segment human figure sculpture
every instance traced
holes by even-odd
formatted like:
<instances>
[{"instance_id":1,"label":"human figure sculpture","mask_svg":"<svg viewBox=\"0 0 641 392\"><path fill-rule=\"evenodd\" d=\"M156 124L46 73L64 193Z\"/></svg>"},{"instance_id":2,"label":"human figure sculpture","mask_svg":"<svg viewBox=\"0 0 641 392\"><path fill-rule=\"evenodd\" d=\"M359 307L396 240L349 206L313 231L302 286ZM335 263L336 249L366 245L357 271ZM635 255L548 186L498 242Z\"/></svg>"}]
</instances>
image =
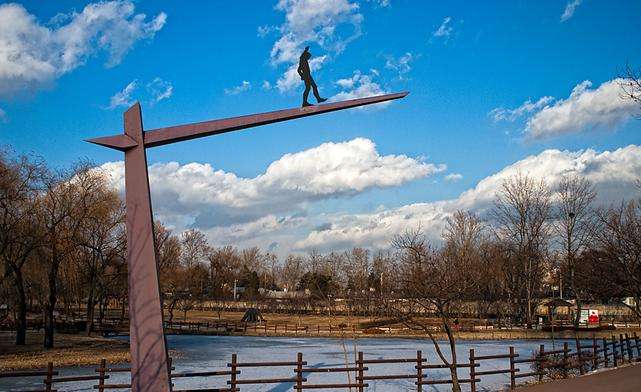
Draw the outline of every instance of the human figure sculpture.
<instances>
[{"instance_id":1,"label":"human figure sculpture","mask_svg":"<svg viewBox=\"0 0 641 392\"><path fill-rule=\"evenodd\" d=\"M318 88L314 80L311 75L310 67L308 62L311 57L311 53L309 51L309 45L304 50L300 57L299 65L297 71L299 75L305 84L305 89L303 95L303 100L302 107L314 106L308 102L308 96L311 88L313 89L313 93L318 103L325 102L327 99L321 97L318 91Z\"/></svg>"}]
</instances>

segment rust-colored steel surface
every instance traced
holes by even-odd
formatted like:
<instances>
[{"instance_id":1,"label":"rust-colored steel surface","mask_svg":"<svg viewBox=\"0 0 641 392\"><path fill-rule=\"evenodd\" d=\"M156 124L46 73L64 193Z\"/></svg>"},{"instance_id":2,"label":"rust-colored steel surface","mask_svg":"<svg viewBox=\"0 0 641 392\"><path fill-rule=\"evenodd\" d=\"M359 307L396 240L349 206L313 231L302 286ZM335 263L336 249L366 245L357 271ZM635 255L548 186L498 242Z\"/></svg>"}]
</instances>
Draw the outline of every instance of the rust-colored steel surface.
<instances>
[{"instance_id":1,"label":"rust-colored steel surface","mask_svg":"<svg viewBox=\"0 0 641 392\"><path fill-rule=\"evenodd\" d=\"M168 127L144 131L144 144L146 148L155 147L186 140L245 129L304 117L362 106L369 105L402 98L406 96L408 92L397 93L357 99L301 108L295 108L236 117ZM86 140L89 142L123 151L136 145L125 135L116 135Z\"/></svg>"},{"instance_id":2,"label":"rust-colored steel surface","mask_svg":"<svg viewBox=\"0 0 641 392\"><path fill-rule=\"evenodd\" d=\"M131 365L132 391L170 392L166 348L163 327L163 316L160 298L157 263L155 253L152 210L148 177L146 153L143 143L143 128L140 105L136 103L124 115L125 134L139 144L125 152L125 188L128 273Z\"/></svg>"},{"instance_id":3,"label":"rust-colored steel surface","mask_svg":"<svg viewBox=\"0 0 641 392\"><path fill-rule=\"evenodd\" d=\"M90 139L89 142L125 152L125 188L129 301L131 368L132 391L167 392L171 390L159 287L157 262L155 253L152 209L147 168L146 148L263 125L402 98L409 93L403 92L302 108L298 108L162 128L145 132L143 128L141 109L138 102L124 113L124 134Z\"/></svg>"}]
</instances>

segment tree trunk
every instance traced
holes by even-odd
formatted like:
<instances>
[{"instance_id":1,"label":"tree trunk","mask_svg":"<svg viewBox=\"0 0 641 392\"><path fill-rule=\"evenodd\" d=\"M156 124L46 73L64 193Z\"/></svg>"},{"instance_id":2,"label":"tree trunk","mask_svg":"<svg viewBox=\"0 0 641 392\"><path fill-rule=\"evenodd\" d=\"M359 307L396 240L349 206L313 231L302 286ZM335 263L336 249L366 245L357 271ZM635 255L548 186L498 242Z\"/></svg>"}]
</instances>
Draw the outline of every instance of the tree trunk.
<instances>
[{"instance_id":1,"label":"tree trunk","mask_svg":"<svg viewBox=\"0 0 641 392\"><path fill-rule=\"evenodd\" d=\"M16 345L26 345L26 336L27 322L26 317L27 313L26 298L24 287L24 282L21 270L17 269L19 270L14 270L15 283L17 294L18 314L16 318L17 323L16 330Z\"/></svg>"},{"instance_id":2,"label":"tree trunk","mask_svg":"<svg viewBox=\"0 0 641 392\"><path fill-rule=\"evenodd\" d=\"M90 336L93 329L94 323L94 313L95 303L94 296L95 288L94 279L92 278L89 285L89 289L87 301L86 306L86 336Z\"/></svg>"},{"instance_id":3,"label":"tree trunk","mask_svg":"<svg viewBox=\"0 0 641 392\"><path fill-rule=\"evenodd\" d=\"M456 339L450 327L447 322L442 322L447 335L450 347L451 353L451 365L450 370L452 382L452 392L461 392L461 388L459 382L457 372L457 366L456 343Z\"/></svg>"},{"instance_id":4,"label":"tree trunk","mask_svg":"<svg viewBox=\"0 0 641 392\"><path fill-rule=\"evenodd\" d=\"M44 348L49 349L54 347L54 332L55 326L54 313L57 300L57 275L59 263L55 254L52 258L48 277L49 289L48 301L45 305L44 336Z\"/></svg>"}]
</instances>

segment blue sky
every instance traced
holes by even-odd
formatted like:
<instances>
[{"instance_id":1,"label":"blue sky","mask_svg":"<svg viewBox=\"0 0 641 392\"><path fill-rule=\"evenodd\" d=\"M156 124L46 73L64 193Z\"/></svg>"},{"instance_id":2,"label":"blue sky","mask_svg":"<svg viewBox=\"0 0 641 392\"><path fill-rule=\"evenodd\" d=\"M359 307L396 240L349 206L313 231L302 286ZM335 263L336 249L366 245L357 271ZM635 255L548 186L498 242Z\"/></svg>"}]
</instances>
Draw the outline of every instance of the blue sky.
<instances>
[{"instance_id":1,"label":"blue sky","mask_svg":"<svg viewBox=\"0 0 641 392\"><path fill-rule=\"evenodd\" d=\"M76 1L2 3L0 20L8 21L0 31L0 144L10 144L17 152L39 154L53 165L64 166L85 157L99 165L121 161L122 154L82 142L86 138L121 132L123 110L135 100L141 100L145 128L150 128L299 106L302 86L283 77L303 46L309 44L316 59L326 56L313 73L323 95L334 99L405 90L411 91L406 99L382 107L336 113L149 150L149 164L205 164L241 179L255 179L286 154L316 151L315 159L328 163L324 169L310 168L313 173L279 171L281 188L252 187L263 199L236 204L238 188L225 197L194 194L182 201L155 193L153 199L161 218L179 231L194 224L204 209L210 216L229 208L236 211L229 220L207 217L210 222L202 227L209 235L242 245L270 245L280 253L352 246L381 247L395 222L376 235L368 236L366 223L352 238L344 232L368 221L380 221L380 214L394 215L411 206L432 210L442 203L460 203L465 191L491 197L495 188L479 186L497 173L509 173L517 167L543 161L546 150L556 150L577 170L601 179L605 174L577 169L587 150L595 153L593 159L601 159L631 145L616 171L633 172L638 166L641 121L634 118L639 107L617 100L615 79L627 63L641 67L641 43L638 26L641 2L624 0L614 5L601 1L416 2L412 1L285 0L252 2L203 2L187 6L183 2L153 1L95 3ZM310 188L292 200L291 178L305 178L326 169L327 179L351 174L344 188ZM336 150L353 140L358 152L381 157L362 168L350 161L347 169L334 161ZM131 95L112 98L133 82ZM267 216L273 217L273 231L263 230ZM423 210L413 222L431 221ZM483 204L469 203L461 206L480 210ZM304 242L322 232L324 240ZM449 207L438 211L441 219L450 212ZM391 155L405 161L391 163ZM26 59L37 58L38 68ZM71 46L76 57L67 59ZM435 237L441 225L434 222ZM24 31L19 40L13 32ZM633 188L620 185L631 194ZM320 230L318 225L336 230Z\"/></svg>"}]
</instances>

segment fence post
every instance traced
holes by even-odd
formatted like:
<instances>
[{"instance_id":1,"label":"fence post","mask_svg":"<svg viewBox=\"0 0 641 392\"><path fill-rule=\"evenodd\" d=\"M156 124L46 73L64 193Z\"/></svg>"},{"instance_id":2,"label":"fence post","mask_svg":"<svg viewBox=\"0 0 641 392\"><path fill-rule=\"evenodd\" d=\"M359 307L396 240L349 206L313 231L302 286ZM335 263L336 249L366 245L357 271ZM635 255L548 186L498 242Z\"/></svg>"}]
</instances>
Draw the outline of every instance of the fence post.
<instances>
[{"instance_id":1,"label":"fence post","mask_svg":"<svg viewBox=\"0 0 641 392\"><path fill-rule=\"evenodd\" d=\"M100 364L99 374L98 391L100 392L104 392L105 377L106 367L106 359L102 358Z\"/></svg>"},{"instance_id":2,"label":"fence post","mask_svg":"<svg viewBox=\"0 0 641 392\"><path fill-rule=\"evenodd\" d=\"M515 379L516 374L515 367L515 362L514 364L515 356L514 347L510 345L509 350L510 356L509 360L510 364L510 389L515 389L516 384Z\"/></svg>"},{"instance_id":3,"label":"fence post","mask_svg":"<svg viewBox=\"0 0 641 392\"><path fill-rule=\"evenodd\" d=\"M602 338L603 349L604 363L604 367L606 367L606 369L609 365L608 354L608 343L606 338Z\"/></svg>"},{"instance_id":4,"label":"fence post","mask_svg":"<svg viewBox=\"0 0 641 392\"><path fill-rule=\"evenodd\" d=\"M52 390L53 367L53 362L48 362L47 369L47 373L46 377L44 381L45 385L45 391L47 392L51 392Z\"/></svg>"},{"instance_id":5,"label":"fence post","mask_svg":"<svg viewBox=\"0 0 641 392\"><path fill-rule=\"evenodd\" d=\"M364 379L363 381L364 375L364 374L363 352L359 351L358 354L358 358L357 365L358 369L357 382L359 384L358 388L358 392L364 392Z\"/></svg>"},{"instance_id":6,"label":"fence post","mask_svg":"<svg viewBox=\"0 0 641 392\"><path fill-rule=\"evenodd\" d=\"M613 357L613 366L616 367L618 366L618 359L617 346L617 342L614 336L612 335L611 337Z\"/></svg>"},{"instance_id":7,"label":"fence post","mask_svg":"<svg viewBox=\"0 0 641 392\"><path fill-rule=\"evenodd\" d=\"M416 365L417 373L417 392L422 392L423 371L422 366L423 361L422 358L422 352L421 350L417 350L417 367Z\"/></svg>"},{"instance_id":8,"label":"fence post","mask_svg":"<svg viewBox=\"0 0 641 392\"><path fill-rule=\"evenodd\" d=\"M297 355L296 379L296 387L295 389L299 391L303 390L303 370L302 372L303 366L303 354L299 352Z\"/></svg>"},{"instance_id":9,"label":"fence post","mask_svg":"<svg viewBox=\"0 0 641 392\"><path fill-rule=\"evenodd\" d=\"M470 374L470 380L471 392L476 392L475 371L475 350L472 348L469 353Z\"/></svg>"},{"instance_id":10,"label":"fence post","mask_svg":"<svg viewBox=\"0 0 641 392\"><path fill-rule=\"evenodd\" d=\"M596 338L594 334L594 332L592 337L593 359L593 369L591 370L596 370L598 367L598 347Z\"/></svg>"},{"instance_id":11,"label":"fence post","mask_svg":"<svg viewBox=\"0 0 641 392\"><path fill-rule=\"evenodd\" d=\"M229 384L230 384L230 391L234 392L238 389L236 389L237 374L237 355L235 352L232 356L230 367L231 367L231 372Z\"/></svg>"},{"instance_id":12,"label":"fence post","mask_svg":"<svg viewBox=\"0 0 641 392\"><path fill-rule=\"evenodd\" d=\"M628 353L628 357L631 363L634 357L630 341L629 336L626 332L625 335L626 346Z\"/></svg>"},{"instance_id":13,"label":"fence post","mask_svg":"<svg viewBox=\"0 0 641 392\"><path fill-rule=\"evenodd\" d=\"M578 335L575 334L575 341L577 353L577 357L579 366L579 371L582 376L585 373L584 368L584 363L582 354L582 350L580 342Z\"/></svg>"},{"instance_id":14,"label":"fence post","mask_svg":"<svg viewBox=\"0 0 641 392\"><path fill-rule=\"evenodd\" d=\"M544 372L542 370L545 357L545 348L543 344L541 344L539 348L539 362L541 371L538 376L538 380L539 382L543 381ZM566 348L567 346L567 342L563 344L565 344Z\"/></svg>"},{"instance_id":15,"label":"fence post","mask_svg":"<svg viewBox=\"0 0 641 392\"><path fill-rule=\"evenodd\" d=\"M622 363L625 362L625 358L626 350L625 350L623 334L619 334L620 350L621 351Z\"/></svg>"},{"instance_id":16,"label":"fence post","mask_svg":"<svg viewBox=\"0 0 641 392\"><path fill-rule=\"evenodd\" d=\"M563 368L564 378L568 378L568 362L569 352L570 350L568 346L569 346L567 342L564 342L563 351Z\"/></svg>"}]
</instances>

